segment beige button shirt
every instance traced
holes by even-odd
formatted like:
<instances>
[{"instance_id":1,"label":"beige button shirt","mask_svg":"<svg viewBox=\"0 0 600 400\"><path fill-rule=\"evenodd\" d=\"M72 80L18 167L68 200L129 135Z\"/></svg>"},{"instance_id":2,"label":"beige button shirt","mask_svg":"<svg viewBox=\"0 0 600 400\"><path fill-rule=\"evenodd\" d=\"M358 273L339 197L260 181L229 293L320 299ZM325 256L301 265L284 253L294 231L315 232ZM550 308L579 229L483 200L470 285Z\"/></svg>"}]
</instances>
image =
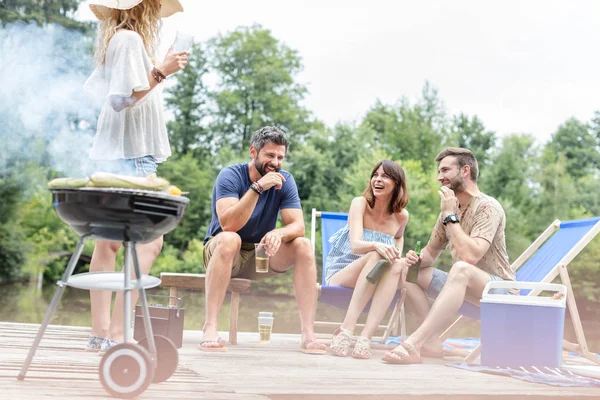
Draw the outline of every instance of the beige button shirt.
<instances>
[{"instance_id":1,"label":"beige button shirt","mask_svg":"<svg viewBox=\"0 0 600 400\"><path fill-rule=\"evenodd\" d=\"M506 280L515 280L515 274L510 265L505 242L505 227L506 217L503 209L498 200L481 193L459 209L460 225L466 234L473 238L482 238L491 244L476 266L488 273ZM440 214L434 228L428 245L438 248L445 248L449 243L453 262L462 261L452 243L450 236L442 222Z\"/></svg>"}]
</instances>

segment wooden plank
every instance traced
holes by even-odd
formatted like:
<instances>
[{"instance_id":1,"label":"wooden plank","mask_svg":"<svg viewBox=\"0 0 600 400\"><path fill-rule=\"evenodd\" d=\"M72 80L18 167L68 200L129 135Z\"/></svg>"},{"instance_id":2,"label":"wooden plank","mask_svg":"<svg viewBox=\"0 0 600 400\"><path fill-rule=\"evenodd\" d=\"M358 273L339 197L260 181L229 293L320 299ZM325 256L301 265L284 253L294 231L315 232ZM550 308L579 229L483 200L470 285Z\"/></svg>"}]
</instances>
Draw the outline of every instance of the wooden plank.
<instances>
[{"instance_id":1,"label":"wooden plank","mask_svg":"<svg viewBox=\"0 0 600 400\"><path fill-rule=\"evenodd\" d=\"M299 399L388 399L415 396L421 399L439 398L484 399L490 397L540 399L593 398L598 396L598 388L568 388L529 383L506 377L471 372L445 366L446 363L459 362L461 358L425 359L425 364L408 366L388 365L380 362L385 350L372 349L372 359L359 360L329 356L310 356L299 351L299 335L287 334L273 334L271 344L260 344L258 333L238 332L238 345L229 345L229 352L202 352L196 348L202 336L199 331L184 331L183 347L179 350L180 364L176 372L168 381L150 386L140 399L224 399L228 400ZM27 324L0 324L0 333L4 335L0 343L0 394L6 399L71 399L108 398L100 383L97 371L101 358L98 354L82 351L90 328L53 327L55 338L48 341L44 338L42 342L46 347L38 350L24 382L16 379L38 326ZM24 340L18 333L20 329L27 332L28 338ZM221 337L227 337L227 332L221 332ZM589 362L579 356L578 361Z\"/></svg>"},{"instance_id":2,"label":"wooden plank","mask_svg":"<svg viewBox=\"0 0 600 400\"><path fill-rule=\"evenodd\" d=\"M204 290L205 288L205 274L175 273L169 273L163 272L160 276L162 287L173 287L189 289ZM248 293L251 291L251 281L247 279L235 278L231 278L229 285L227 290L231 292Z\"/></svg>"}]
</instances>

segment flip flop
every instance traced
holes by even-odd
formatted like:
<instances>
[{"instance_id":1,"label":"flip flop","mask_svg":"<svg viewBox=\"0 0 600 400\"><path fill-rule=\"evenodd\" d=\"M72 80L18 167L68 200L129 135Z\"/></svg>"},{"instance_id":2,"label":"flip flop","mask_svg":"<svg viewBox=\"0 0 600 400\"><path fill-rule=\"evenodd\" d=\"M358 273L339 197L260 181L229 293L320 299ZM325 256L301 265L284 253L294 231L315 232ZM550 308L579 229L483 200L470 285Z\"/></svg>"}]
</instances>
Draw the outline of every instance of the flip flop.
<instances>
[{"instance_id":1,"label":"flip flop","mask_svg":"<svg viewBox=\"0 0 600 400\"><path fill-rule=\"evenodd\" d=\"M319 343L315 340L306 339L303 343L301 347L301 351L306 354L317 355L322 355L327 354L327 349L325 345ZM314 343L313 347L314 346L318 346L318 348L309 348L309 346L313 344Z\"/></svg>"},{"instance_id":2,"label":"flip flop","mask_svg":"<svg viewBox=\"0 0 600 400\"><path fill-rule=\"evenodd\" d=\"M421 358L417 353L413 346L405 342L401 342L400 345L405 349L408 354L401 352L393 350L386 353L382 359L382 361L392 364L402 364L406 365L411 364L422 364L423 362Z\"/></svg>"},{"instance_id":3,"label":"flip flop","mask_svg":"<svg viewBox=\"0 0 600 400\"><path fill-rule=\"evenodd\" d=\"M202 340L198 346L199 350L207 352L221 352L228 351L228 348L226 347L227 341L219 336L216 340Z\"/></svg>"}]
</instances>

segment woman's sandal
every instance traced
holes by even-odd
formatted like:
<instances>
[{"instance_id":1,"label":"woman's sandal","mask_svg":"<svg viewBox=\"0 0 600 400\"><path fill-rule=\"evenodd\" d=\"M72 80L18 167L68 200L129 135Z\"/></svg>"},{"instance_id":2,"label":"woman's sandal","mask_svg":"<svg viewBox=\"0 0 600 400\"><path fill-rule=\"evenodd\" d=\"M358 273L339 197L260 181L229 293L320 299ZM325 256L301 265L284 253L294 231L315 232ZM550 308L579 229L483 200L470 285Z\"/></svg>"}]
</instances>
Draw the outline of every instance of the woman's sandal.
<instances>
[{"instance_id":1,"label":"woman's sandal","mask_svg":"<svg viewBox=\"0 0 600 400\"><path fill-rule=\"evenodd\" d=\"M357 338L352 355L352 357L358 359L371 359L370 344L371 342L369 338L361 336Z\"/></svg>"},{"instance_id":2,"label":"woman's sandal","mask_svg":"<svg viewBox=\"0 0 600 400\"><path fill-rule=\"evenodd\" d=\"M392 364L419 364L424 363L414 347L410 344L405 342L401 342L400 345L402 347L406 350L406 353L400 351L394 350L386 353L382 359L382 361Z\"/></svg>"},{"instance_id":3,"label":"woman's sandal","mask_svg":"<svg viewBox=\"0 0 600 400\"><path fill-rule=\"evenodd\" d=\"M342 328L338 328L333 335L331 344L329 350L333 355L337 356L344 357L348 356L349 349L352 341L352 333L348 330Z\"/></svg>"},{"instance_id":4,"label":"woman's sandal","mask_svg":"<svg viewBox=\"0 0 600 400\"><path fill-rule=\"evenodd\" d=\"M228 351L228 348L226 347L227 341L219 336L216 340L202 340L198 346L199 350L207 352L223 352Z\"/></svg>"}]
</instances>

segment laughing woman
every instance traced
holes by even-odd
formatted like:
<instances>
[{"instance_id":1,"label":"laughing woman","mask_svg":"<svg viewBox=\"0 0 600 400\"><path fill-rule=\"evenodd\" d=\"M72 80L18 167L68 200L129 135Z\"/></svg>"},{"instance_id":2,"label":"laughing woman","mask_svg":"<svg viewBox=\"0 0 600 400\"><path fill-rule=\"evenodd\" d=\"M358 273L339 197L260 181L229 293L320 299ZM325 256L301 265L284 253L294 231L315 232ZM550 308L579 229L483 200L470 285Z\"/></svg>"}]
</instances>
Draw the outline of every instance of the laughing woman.
<instances>
[{"instance_id":1,"label":"laughing woman","mask_svg":"<svg viewBox=\"0 0 600 400\"><path fill-rule=\"evenodd\" d=\"M162 63L156 65L154 56L162 18L184 10L178 0L91 0L90 8L100 21L96 51L97 68L85 84L85 89L103 100L103 106L97 122L97 130L89 157L94 161L102 160L101 170L145 177L155 173L157 165L171 154L163 111L162 88L161 82L168 76L184 68L188 59L187 51L175 53L170 49ZM86 349L90 351L105 351L123 340L123 291L117 294L111 319L111 291L91 291L92 330ZM116 254L121 243L96 240L89 271L114 271ZM154 241L136 246L143 274L147 274L162 248L162 236ZM133 291L131 305L136 304L137 291Z\"/></svg>"},{"instance_id":2,"label":"laughing woman","mask_svg":"<svg viewBox=\"0 0 600 400\"><path fill-rule=\"evenodd\" d=\"M353 199L349 213L348 224L331 237L332 248L326 260L326 280L329 285L355 288L344 322L334 333L329 352L337 356L347 357L352 340L353 332L360 314L368 302L372 299L370 310L364 327L351 355L355 358L370 358L370 342L376 328L384 316L397 290L403 269L407 264L405 259L400 257L404 240L404 232L409 216L405 208L408 202L408 196L404 171L397 163L385 160L378 163L372 171L370 183L361 196ZM365 278L380 259L387 259L391 266L375 286Z\"/></svg>"}]
</instances>

